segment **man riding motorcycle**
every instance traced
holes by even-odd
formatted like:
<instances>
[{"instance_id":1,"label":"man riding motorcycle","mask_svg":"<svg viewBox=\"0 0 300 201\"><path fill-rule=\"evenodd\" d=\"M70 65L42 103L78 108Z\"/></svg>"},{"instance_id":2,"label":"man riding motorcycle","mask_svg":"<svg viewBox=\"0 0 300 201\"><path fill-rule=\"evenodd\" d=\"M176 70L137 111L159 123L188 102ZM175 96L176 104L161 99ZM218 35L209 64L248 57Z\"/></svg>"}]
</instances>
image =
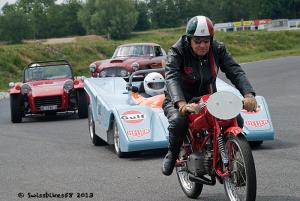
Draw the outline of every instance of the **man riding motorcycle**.
<instances>
[{"instance_id":1,"label":"man riding motorcycle","mask_svg":"<svg viewBox=\"0 0 300 201\"><path fill-rule=\"evenodd\" d=\"M166 97L163 106L164 113L169 122L169 143L168 152L163 161L162 171L164 175L171 175L175 165L179 152L183 137L186 133L188 128L188 121L185 114L192 113L198 113L200 109L198 105L194 103L189 103L193 98L212 93L216 91L216 79L219 69L224 72L227 78L231 81L244 97L244 108L248 111L255 111L257 106L254 89L252 87L240 65L236 63L226 49L223 43L213 40L214 36L214 31L213 24L209 18L204 16L195 16L189 20L186 29L186 34L181 37L170 49L167 58L165 73L166 84L167 90L164 92ZM238 117L239 126L243 128L243 121L241 116Z\"/></svg>"}]
</instances>

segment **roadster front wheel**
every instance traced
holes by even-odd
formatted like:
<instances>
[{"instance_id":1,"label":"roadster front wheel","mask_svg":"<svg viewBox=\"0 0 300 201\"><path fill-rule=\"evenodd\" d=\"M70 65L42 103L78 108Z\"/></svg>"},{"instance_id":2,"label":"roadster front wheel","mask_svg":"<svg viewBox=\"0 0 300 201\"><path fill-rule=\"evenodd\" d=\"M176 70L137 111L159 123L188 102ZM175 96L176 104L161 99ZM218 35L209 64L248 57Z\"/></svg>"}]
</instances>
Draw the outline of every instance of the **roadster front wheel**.
<instances>
[{"instance_id":1,"label":"roadster front wheel","mask_svg":"<svg viewBox=\"0 0 300 201\"><path fill-rule=\"evenodd\" d=\"M78 114L79 118L86 118L88 115L88 105L87 96L84 90L81 89L77 91L77 98L78 110Z\"/></svg>"},{"instance_id":2,"label":"roadster front wheel","mask_svg":"<svg viewBox=\"0 0 300 201\"><path fill-rule=\"evenodd\" d=\"M11 119L12 123L20 123L22 120L22 98L20 94L12 94L14 95L10 95L10 103L11 115Z\"/></svg>"}]
</instances>

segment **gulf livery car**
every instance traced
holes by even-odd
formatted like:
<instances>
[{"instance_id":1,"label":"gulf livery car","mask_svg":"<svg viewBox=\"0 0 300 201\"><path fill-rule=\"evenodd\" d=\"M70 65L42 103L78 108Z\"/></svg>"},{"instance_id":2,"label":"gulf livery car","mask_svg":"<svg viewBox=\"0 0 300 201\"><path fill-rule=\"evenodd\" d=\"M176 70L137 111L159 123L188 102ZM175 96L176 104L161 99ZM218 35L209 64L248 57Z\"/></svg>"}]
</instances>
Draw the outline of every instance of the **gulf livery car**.
<instances>
[{"instance_id":1,"label":"gulf livery car","mask_svg":"<svg viewBox=\"0 0 300 201\"><path fill-rule=\"evenodd\" d=\"M155 43L131 43L129 44L124 44L117 47L111 59L101 60L91 63L89 67L92 77L125 77L137 70L161 68L164 65L166 57L166 53L164 49L159 45Z\"/></svg>"},{"instance_id":2,"label":"gulf livery car","mask_svg":"<svg viewBox=\"0 0 300 201\"><path fill-rule=\"evenodd\" d=\"M120 158L131 152L145 150L163 148L167 148L168 144L168 121L163 112L162 108L162 104L164 100L164 94L148 97L145 93L143 85L143 80L135 80L135 75L142 74L146 74L157 70L142 70L134 72L129 79L120 77L100 78L87 78L84 83L86 91L89 97L88 117L89 131L90 137L94 145L104 145L109 144L114 145L115 152ZM270 140L274 139L274 131L266 102L262 96L256 96L259 107L258 112L252 113L241 111L245 124L244 129L248 140L259 144L265 140ZM238 91L218 78L217 85L218 90L232 91L242 98Z\"/></svg>"},{"instance_id":3,"label":"gulf livery car","mask_svg":"<svg viewBox=\"0 0 300 201\"><path fill-rule=\"evenodd\" d=\"M54 61L43 61L31 63L26 67L24 69L22 82L16 83L11 82L9 85L11 116L11 120L13 123L17 123L21 122L23 117L27 115L38 114L54 115L58 112L74 111L78 110L78 116L81 118L87 117L87 106L88 100L83 87L83 77L74 77L71 65L66 60L56 60Z\"/></svg>"}]
</instances>

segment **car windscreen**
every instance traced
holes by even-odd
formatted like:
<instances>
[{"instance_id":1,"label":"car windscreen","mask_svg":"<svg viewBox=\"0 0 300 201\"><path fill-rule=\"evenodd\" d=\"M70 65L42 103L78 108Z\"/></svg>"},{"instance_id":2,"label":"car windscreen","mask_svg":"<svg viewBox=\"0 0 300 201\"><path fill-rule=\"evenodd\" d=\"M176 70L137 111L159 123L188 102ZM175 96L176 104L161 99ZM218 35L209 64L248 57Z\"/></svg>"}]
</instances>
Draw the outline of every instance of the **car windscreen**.
<instances>
[{"instance_id":1,"label":"car windscreen","mask_svg":"<svg viewBox=\"0 0 300 201\"><path fill-rule=\"evenodd\" d=\"M138 56L150 56L154 55L154 53L153 46L145 45L135 45L131 46L123 46L119 47L116 49L112 58L121 57Z\"/></svg>"},{"instance_id":2,"label":"car windscreen","mask_svg":"<svg viewBox=\"0 0 300 201\"><path fill-rule=\"evenodd\" d=\"M36 80L48 80L55 79L68 78L72 78L72 73L71 69L69 65L56 65L54 66L38 66L33 68L29 68L25 69L24 76L25 76L24 79L25 81Z\"/></svg>"}]
</instances>

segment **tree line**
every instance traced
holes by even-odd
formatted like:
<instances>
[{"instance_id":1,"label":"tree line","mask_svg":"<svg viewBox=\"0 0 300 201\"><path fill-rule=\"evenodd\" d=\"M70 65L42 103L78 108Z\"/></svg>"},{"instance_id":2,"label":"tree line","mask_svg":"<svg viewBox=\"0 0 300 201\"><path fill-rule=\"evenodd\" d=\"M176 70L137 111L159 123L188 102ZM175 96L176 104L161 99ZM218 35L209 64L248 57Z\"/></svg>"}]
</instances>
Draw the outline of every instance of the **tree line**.
<instances>
[{"instance_id":1,"label":"tree line","mask_svg":"<svg viewBox=\"0 0 300 201\"><path fill-rule=\"evenodd\" d=\"M123 39L129 36L132 31L140 31L152 29L183 26L192 17L196 15L205 15L211 18L214 23L223 22L238 21L242 19L259 19L270 18L274 19L287 18L299 18L300 14L300 0L258 0L254 1L248 0L145 0L66 0L61 4L55 4L55 0L17 0L15 4L7 4L3 7L0 16L0 41L5 41L14 43L18 43L25 39L41 39L57 37L92 34L103 35L113 39Z\"/></svg>"}]
</instances>

